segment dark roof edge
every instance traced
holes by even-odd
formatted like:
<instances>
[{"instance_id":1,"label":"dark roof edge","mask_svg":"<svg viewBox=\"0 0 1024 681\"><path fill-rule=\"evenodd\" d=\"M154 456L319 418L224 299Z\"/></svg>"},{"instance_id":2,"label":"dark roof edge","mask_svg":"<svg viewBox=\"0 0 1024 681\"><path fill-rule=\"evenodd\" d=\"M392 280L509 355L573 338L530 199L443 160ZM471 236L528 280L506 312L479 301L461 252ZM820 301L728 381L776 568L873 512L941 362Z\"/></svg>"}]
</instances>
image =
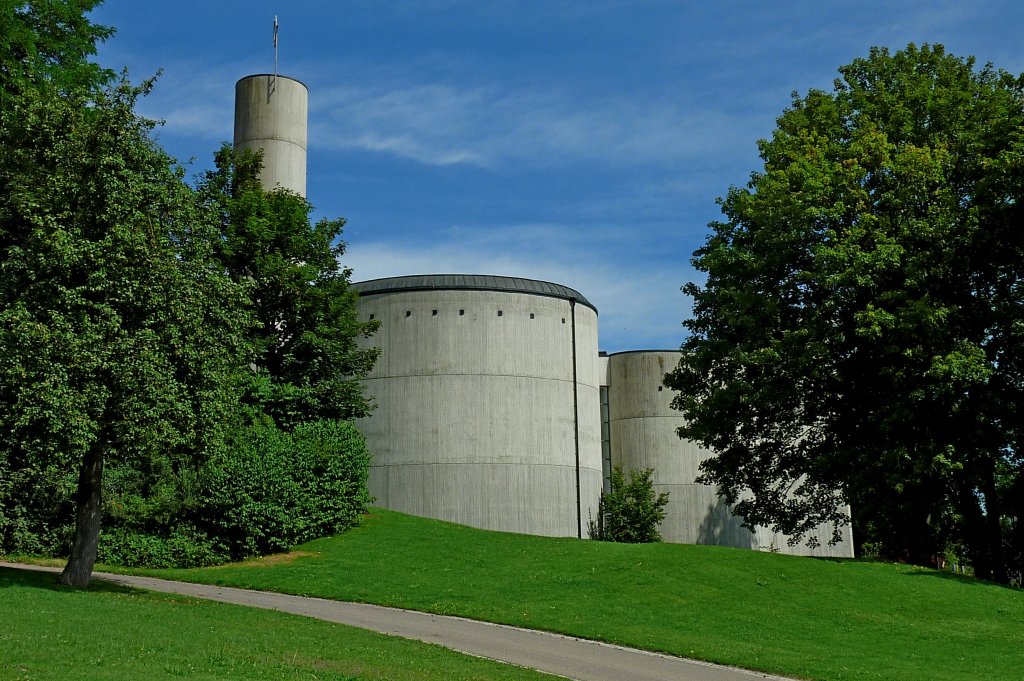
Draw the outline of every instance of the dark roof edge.
<instances>
[{"instance_id":1,"label":"dark roof edge","mask_svg":"<svg viewBox=\"0 0 1024 681\"><path fill-rule=\"evenodd\" d=\"M598 312L597 308L579 292L571 288L552 282L515 277L492 275L448 274L431 274L427 275L413 275L381 278L352 283L351 287L362 296L411 291L448 290L472 290L506 292L557 298L576 302Z\"/></svg>"},{"instance_id":2,"label":"dark roof edge","mask_svg":"<svg viewBox=\"0 0 1024 681\"><path fill-rule=\"evenodd\" d=\"M669 353L682 354L682 350L678 348L673 349L648 349L632 350L620 351L612 353L608 353L607 357L612 357L620 355L648 353Z\"/></svg>"},{"instance_id":3,"label":"dark roof edge","mask_svg":"<svg viewBox=\"0 0 1024 681\"><path fill-rule=\"evenodd\" d=\"M258 77L267 77L284 79L293 81L303 86L308 91L308 86L306 83L299 79L281 74L263 73L257 73L244 76L236 80L236 85L245 80Z\"/></svg>"}]
</instances>

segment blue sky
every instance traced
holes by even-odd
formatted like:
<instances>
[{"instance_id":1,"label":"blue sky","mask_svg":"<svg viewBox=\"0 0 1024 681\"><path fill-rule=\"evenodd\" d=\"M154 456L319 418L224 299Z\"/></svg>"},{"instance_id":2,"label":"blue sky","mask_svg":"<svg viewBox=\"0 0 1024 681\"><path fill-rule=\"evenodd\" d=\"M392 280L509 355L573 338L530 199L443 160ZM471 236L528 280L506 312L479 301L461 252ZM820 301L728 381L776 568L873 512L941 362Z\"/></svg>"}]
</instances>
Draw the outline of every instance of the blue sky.
<instances>
[{"instance_id":1,"label":"blue sky","mask_svg":"<svg viewBox=\"0 0 1024 681\"><path fill-rule=\"evenodd\" d=\"M243 76L273 71L272 20L278 14L280 72L306 82L310 91L308 194L318 216L347 218L345 264L353 269L353 280L423 273L482 273L543 279L579 289L600 311L600 348L609 351L679 347L690 305L678 287L701 277L688 262L719 215L716 199L760 167L755 141L769 135L794 90L830 89L838 68L877 45L898 49L909 43L943 43L948 51L1017 73L1024 71L1024 4L1019 1L702 2L625 0L463 1L314 0L281 2L107 0L92 17L118 31L100 50L100 62L140 80L163 70L155 91L139 108L143 114L166 121L157 134L162 145L196 174L208 167L215 148L232 136L234 82Z\"/></svg>"}]
</instances>

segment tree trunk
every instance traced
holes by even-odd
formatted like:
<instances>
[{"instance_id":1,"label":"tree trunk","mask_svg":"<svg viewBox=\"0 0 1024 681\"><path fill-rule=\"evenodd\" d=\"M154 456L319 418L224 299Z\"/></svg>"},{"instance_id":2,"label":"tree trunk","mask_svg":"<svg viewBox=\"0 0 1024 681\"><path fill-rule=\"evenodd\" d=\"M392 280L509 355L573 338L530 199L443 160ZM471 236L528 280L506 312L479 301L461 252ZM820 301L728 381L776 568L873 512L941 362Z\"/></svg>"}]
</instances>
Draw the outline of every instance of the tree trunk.
<instances>
[{"instance_id":1,"label":"tree trunk","mask_svg":"<svg viewBox=\"0 0 1024 681\"><path fill-rule=\"evenodd\" d=\"M68 562L61 575L60 583L80 588L87 588L96 559L98 539L102 515L101 498L104 451L101 443L96 443L86 454L82 463L76 497L76 522L74 542Z\"/></svg>"},{"instance_id":2,"label":"tree trunk","mask_svg":"<svg viewBox=\"0 0 1024 681\"><path fill-rule=\"evenodd\" d=\"M985 500L985 532L989 546L990 563L989 567L990 579L1000 583L1008 583L1008 574L1005 553L1003 543L1003 534L1001 524L1002 508L997 491L995 467L994 463L989 462L986 468L982 485L982 490Z\"/></svg>"},{"instance_id":3,"label":"tree trunk","mask_svg":"<svg viewBox=\"0 0 1024 681\"><path fill-rule=\"evenodd\" d=\"M993 465L983 463L967 481L968 486L961 491L962 506L961 511L964 523L963 541L968 551L968 556L978 578L1004 583L1008 581L1007 569L1002 543L1002 532L1000 524L1001 509L996 490Z\"/></svg>"}]
</instances>

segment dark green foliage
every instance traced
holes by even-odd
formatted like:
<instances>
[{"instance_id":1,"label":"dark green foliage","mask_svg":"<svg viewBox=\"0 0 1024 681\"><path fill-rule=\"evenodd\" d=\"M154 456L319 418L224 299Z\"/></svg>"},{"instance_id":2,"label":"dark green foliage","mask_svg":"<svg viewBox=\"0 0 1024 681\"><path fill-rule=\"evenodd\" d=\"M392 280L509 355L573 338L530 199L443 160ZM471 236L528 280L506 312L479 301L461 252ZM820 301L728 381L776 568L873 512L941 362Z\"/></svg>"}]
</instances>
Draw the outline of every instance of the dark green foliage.
<instances>
[{"instance_id":1,"label":"dark green foliage","mask_svg":"<svg viewBox=\"0 0 1024 681\"><path fill-rule=\"evenodd\" d=\"M73 531L74 504L72 496L77 482L76 471L71 467L61 469L51 461L47 463L40 457L16 457L13 451L0 452L0 553L5 552L44 555L66 555L70 548Z\"/></svg>"},{"instance_id":2,"label":"dark green foliage","mask_svg":"<svg viewBox=\"0 0 1024 681\"><path fill-rule=\"evenodd\" d=\"M36 87L43 82L48 83L58 95L72 94L83 89L89 90L113 79L113 73L89 61L96 51L96 43L104 41L113 34L113 29L91 23L85 15L100 4L100 0L0 0L0 109L6 109L23 88Z\"/></svg>"},{"instance_id":3,"label":"dark green foliage","mask_svg":"<svg viewBox=\"0 0 1024 681\"><path fill-rule=\"evenodd\" d=\"M89 61L97 43L110 35L113 30L90 23L84 15L99 3L95 0L0 0L0 143L6 168L0 171L0 287L0 366L0 449L0 549L46 553L70 546L74 505L71 496L78 482L73 448L48 448L49 437L58 437L63 409L72 405L67 378L48 370L49 356L38 352L53 344L61 329L51 329L35 318L40 311L24 307L26 295L36 305L49 296L43 285L30 292L28 282L46 272L33 271L39 262L66 249L58 236L68 237L75 230L48 232L46 212L53 210L55 182L33 184L53 171L62 148L53 136L65 122L57 120L70 112L44 112L46 101L69 99L80 105L81 99L111 80L112 75ZM47 252L26 255L26 251L45 244ZM34 390L39 393L27 402L18 403ZM54 320L71 326L73 320ZM23 434L7 433L10 428Z\"/></svg>"},{"instance_id":4,"label":"dark green foliage","mask_svg":"<svg viewBox=\"0 0 1024 681\"><path fill-rule=\"evenodd\" d=\"M81 566L90 563L102 510L100 490L104 465L125 465L140 473L143 487L203 455L232 411L239 358L245 356L241 291L212 259L213 225L172 163L149 139L150 123L134 115L135 100L145 90L123 83L107 91L60 97L44 82L38 89L25 89L4 118L0 142L6 153L0 172L0 387L0 446L11 474L31 484L31 471L46 471L45 488L61 490L67 471L78 470L76 502L78 528L72 554Z\"/></svg>"},{"instance_id":5,"label":"dark green foliage","mask_svg":"<svg viewBox=\"0 0 1024 681\"><path fill-rule=\"evenodd\" d=\"M135 103L151 85L110 84L110 74L88 62L97 42L112 32L85 19L91 0L0 2L0 74L4 85L0 119L0 415L0 550L71 556L63 580L86 585L95 558L130 564L197 564L274 549L350 526L366 504L367 454L351 424L319 422L365 414L369 409L358 382L376 356L357 347L357 339L374 328L357 322L348 271L338 267L340 220L310 226L308 202L282 192L264 194L255 183L256 160L220 195L212 183L197 191L183 182L183 173L151 140L152 123L135 115ZM284 431L263 423L269 413Z\"/></svg>"},{"instance_id":6,"label":"dark green foliage","mask_svg":"<svg viewBox=\"0 0 1024 681\"><path fill-rule=\"evenodd\" d=\"M669 493L655 494L652 481L653 469L631 470L628 483L621 466L615 466L612 471L610 492L602 492L599 502L597 520L590 519L588 530L589 537L594 540L630 543L647 543L662 541L657 528L666 516L664 509L668 502Z\"/></svg>"},{"instance_id":7,"label":"dark green foliage","mask_svg":"<svg viewBox=\"0 0 1024 681\"><path fill-rule=\"evenodd\" d=\"M226 557L210 538L188 526L178 526L173 528L168 536L149 534L140 531L118 527L106 528L101 532L98 548L98 560L103 563L128 567L172 568L177 567L200 567L214 565L224 562Z\"/></svg>"},{"instance_id":8,"label":"dark green foliage","mask_svg":"<svg viewBox=\"0 0 1024 681\"><path fill-rule=\"evenodd\" d=\"M298 543L343 531L357 523L371 501L366 488L370 457L361 433L349 422L319 420L298 425L291 434L266 421L234 427L223 446L197 469L182 472L149 490L138 490L139 472L131 469L107 470L105 484L107 525L99 538L99 561L118 565L157 567L196 567L286 550Z\"/></svg>"},{"instance_id":9,"label":"dark green foliage","mask_svg":"<svg viewBox=\"0 0 1024 681\"><path fill-rule=\"evenodd\" d=\"M344 219L310 222L311 205L301 197L285 190L263 191L259 183L260 157L250 152L238 154L226 146L215 155L217 170L209 173L200 186L200 194L216 214L223 237L217 243L218 256L230 276L249 287L248 309L258 324L250 336L256 351L255 372L247 374L247 400L272 417L279 426L288 430L305 421L321 419L350 419L367 415L372 407L364 394L361 380L373 366L378 351L360 347L360 340L372 334L378 323L359 321L356 314L357 293L349 289L350 272L338 263L346 245L340 239Z\"/></svg>"},{"instance_id":10,"label":"dark green foliage","mask_svg":"<svg viewBox=\"0 0 1024 681\"><path fill-rule=\"evenodd\" d=\"M1020 505L1012 491L1021 477L1024 440L1024 328L1019 321L1024 304L1024 80L947 54L940 46L910 47L894 54L880 48L842 68L833 93L814 90L795 98L770 139L759 142L764 165L745 188L732 188L721 204L726 220L711 224L713 232L692 260L708 281L683 287L695 302L680 366L666 377L666 385L681 392L674 404L688 420L678 433L715 451L702 465L701 482L715 484L746 522L799 536L820 523L848 523L839 503L852 503L857 533L890 556L925 563L948 544L964 546L979 574L1006 579L1005 527L1019 524Z\"/></svg>"},{"instance_id":11,"label":"dark green foliage","mask_svg":"<svg viewBox=\"0 0 1024 681\"><path fill-rule=\"evenodd\" d=\"M371 500L365 487L371 458L361 434L350 422L316 421L298 425L291 434L270 425L252 425L236 432L228 448L211 460L200 476L199 504L195 510L196 524L217 540L219 549L228 557L239 558L285 550L297 543L339 532L356 524Z\"/></svg>"}]
</instances>

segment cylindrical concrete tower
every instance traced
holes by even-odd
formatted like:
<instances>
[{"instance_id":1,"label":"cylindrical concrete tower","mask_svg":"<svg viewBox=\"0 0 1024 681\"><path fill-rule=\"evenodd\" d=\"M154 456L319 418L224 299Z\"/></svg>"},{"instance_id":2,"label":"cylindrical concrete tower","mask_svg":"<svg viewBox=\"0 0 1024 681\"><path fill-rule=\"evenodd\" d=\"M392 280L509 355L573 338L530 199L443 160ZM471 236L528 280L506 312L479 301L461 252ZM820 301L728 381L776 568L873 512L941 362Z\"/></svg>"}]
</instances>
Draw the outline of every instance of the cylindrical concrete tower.
<instances>
[{"instance_id":1,"label":"cylindrical concrete tower","mask_svg":"<svg viewBox=\"0 0 1024 681\"><path fill-rule=\"evenodd\" d=\"M755 536L740 525L740 519L731 514L712 486L695 484L699 463L710 454L694 442L679 439L675 429L684 423L680 413L670 408L674 393L662 385L665 374L680 361L679 351L640 351L611 354L608 368L610 445L613 464L622 466L626 471L654 468L653 480L656 492L669 492L669 504L666 508L667 515L660 528L663 539L668 542L713 544L750 548L754 546Z\"/></svg>"},{"instance_id":2,"label":"cylindrical concrete tower","mask_svg":"<svg viewBox=\"0 0 1024 681\"><path fill-rule=\"evenodd\" d=\"M263 169L260 176L261 184L267 191L280 187L306 197L306 177L308 94L307 87L298 80L274 74L258 74L240 79L236 84L234 131L234 145L236 149L263 150Z\"/></svg>"},{"instance_id":3,"label":"cylindrical concrete tower","mask_svg":"<svg viewBox=\"0 0 1024 681\"><path fill-rule=\"evenodd\" d=\"M586 536L588 518L595 515L601 486L600 412L597 367L597 312L581 294L564 286L520 278L468 275L423 275L373 280L352 285L360 293L359 314L362 320L378 319L382 326L372 340L383 352L366 382L367 393L377 400L377 410L359 423L374 457L370 474L370 491L382 506L407 513L452 521L481 528L554 536Z\"/></svg>"},{"instance_id":4,"label":"cylindrical concrete tower","mask_svg":"<svg viewBox=\"0 0 1024 681\"><path fill-rule=\"evenodd\" d=\"M801 555L853 557L852 533L849 527L844 528L843 541L833 547L828 545L832 529L821 527L814 533L820 542L819 548L811 549L803 544L789 546L788 537L760 527L754 532L744 528L713 486L696 484L700 463L712 453L691 441L679 439L675 430L685 422L680 413L670 407L674 392L663 386L664 375L677 365L681 357L680 351L637 351L612 354L608 361L609 421L611 462L627 470L654 468L652 480L656 491L670 493L666 517L660 529L663 539L669 542L707 544L759 549Z\"/></svg>"}]
</instances>

